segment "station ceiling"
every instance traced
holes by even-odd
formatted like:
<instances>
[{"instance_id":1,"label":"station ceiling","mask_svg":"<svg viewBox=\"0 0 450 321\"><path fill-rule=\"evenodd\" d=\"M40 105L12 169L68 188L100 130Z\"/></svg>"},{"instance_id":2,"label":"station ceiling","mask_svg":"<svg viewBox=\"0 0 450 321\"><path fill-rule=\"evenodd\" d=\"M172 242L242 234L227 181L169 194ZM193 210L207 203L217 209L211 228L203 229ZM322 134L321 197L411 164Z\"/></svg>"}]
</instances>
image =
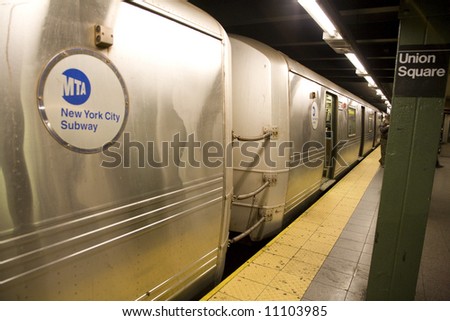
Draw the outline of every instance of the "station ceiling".
<instances>
[{"instance_id":1,"label":"station ceiling","mask_svg":"<svg viewBox=\"0 0 450 321\"><path fill-rule=\"evenodd\" d=\"M205 11L218 20L228 33L246 36L260 41L286 54L290 57L365 100L381 110L386 112L386 106L373 88L369 88L364 78L356 75L355 68L348 60L344 54L338 54L322 39L323 31L302 7L298 4L297 0L188 0L193 4ZM395 64L399 26L398 14L400 0L372 0L368 1L354 0L320 0L320 3L334 23L343 37L351 46L386 97L391 101L395 69Z\"/></svg>"}]
</instances>

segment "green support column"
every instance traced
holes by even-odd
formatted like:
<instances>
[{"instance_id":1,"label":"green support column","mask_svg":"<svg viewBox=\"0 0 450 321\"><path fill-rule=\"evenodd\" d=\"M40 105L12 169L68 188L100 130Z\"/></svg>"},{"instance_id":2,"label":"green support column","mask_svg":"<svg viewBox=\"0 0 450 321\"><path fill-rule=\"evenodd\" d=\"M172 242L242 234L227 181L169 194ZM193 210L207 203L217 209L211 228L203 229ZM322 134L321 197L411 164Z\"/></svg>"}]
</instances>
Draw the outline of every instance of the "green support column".
<instances>
[{"instance_id":1,"label":"green support column","mask_svg":"<svg viewBox=\"0 0 450 321\"><path fill-rule=\"evenodd\" d=\"M434 90L427 91L424 95L416 95L422 85L426 87L425 78L416 77L409 90L405 83L407 77L399 75L399 56L397 56L393 103L384 174L374 247L367 291L367 300L414 300L432 188L445 99L445 92L440 96L435 94L427 95ZM445 51L449 44L450 16L448 1L410 0L402 0L399 15L400 21L399 48L435 48L428 45L444 45L444 59L448 61ZM448 67L445 67L445 82L448 77Z\"/></svg>"}]
</instances>

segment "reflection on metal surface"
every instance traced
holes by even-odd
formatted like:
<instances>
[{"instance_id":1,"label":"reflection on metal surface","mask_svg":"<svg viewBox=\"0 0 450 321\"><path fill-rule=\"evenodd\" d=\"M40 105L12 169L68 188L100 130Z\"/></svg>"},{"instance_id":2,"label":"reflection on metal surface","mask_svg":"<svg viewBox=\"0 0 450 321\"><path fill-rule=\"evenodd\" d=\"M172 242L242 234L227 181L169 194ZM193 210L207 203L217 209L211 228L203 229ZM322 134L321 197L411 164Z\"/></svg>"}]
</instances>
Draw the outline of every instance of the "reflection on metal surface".
<instances>
[{"instance_id":1,"label":"reflection on metal surface","mask_svg":"<svg viewBox=\"0 0 450 321\"><path fill-rule=\"evenodd\" d=\"M218 23L184 1L164 1L164 11L154 2L151 11L127 2L102 0L66 3L58 0L7 2L0 6L0 49L8 55L0 57L0 73L5 76L0 91L1 127L4 133L0 140L0 300L114 300L191 298L219 281L223 269L227 240L232 187L230 171L223 165L214 168L170 165L163 168L138 166L136 148L130 148L129 166L101 167L106 155L94 152L128 132L137 142L154 142L156 147L178 134L183 140L192 133L199 142L217 141L224 146L231 142L228 82L229 64L227 37ZM114 33L114 45L106 49L96 47L93 29L96 24L110 26ZM84 132L80 129L61 133L66 125L63 121L88 124ZM101 138L101 126L108 116L113 128ZM178 18L160 14L175 9ZM162 151L156 148L152 159L159 159ZM99 109L95 99L106 103L105 109ZM123 107L122 111L111 110L114 103ZM202 32L200 24L215 34Z\"/></svg>"}]
</instances>

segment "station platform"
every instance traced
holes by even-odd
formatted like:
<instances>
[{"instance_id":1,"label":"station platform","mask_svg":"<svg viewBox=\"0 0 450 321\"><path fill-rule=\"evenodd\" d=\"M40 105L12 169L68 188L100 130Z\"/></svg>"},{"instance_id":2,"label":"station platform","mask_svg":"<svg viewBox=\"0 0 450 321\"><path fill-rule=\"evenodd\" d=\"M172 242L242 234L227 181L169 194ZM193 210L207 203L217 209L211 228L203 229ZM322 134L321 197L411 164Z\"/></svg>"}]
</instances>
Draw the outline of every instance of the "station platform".
<instances>
[{"instance_id":1,"label":"station platform","mask_svg":"<svg viewBox=\"0 0 450 321\"><path fill-rule=\"evenodd\" d=\"M380 157L380 147L373 151L290 225L200 300L209 301L291 301L305 300L324 301L365 300L382 182L383 170L378 161ZM416 300L450 300L450 286L441 284L437 294L433 294L436 290L437 283L444 282L448 285L450 263L448 249L448 236L436 241L436 232L427 230L426 240L431 238L435 246L425 245L418 282ZM450 184L450 158L441 158L441 163L444 167L436 170L441 191L442 196L449 191L441 184ZM439 252L443 261L437 271L427 261L439 254L434 254L436 242L441 243ZM450 215L439 215L445 222L448 230ZM442 225L433 224L432 228L442 229L438 233L443 234ZM443 196L443 202L448 201L448 197ZM443 257L442 251L448 251Z\"/></svg>"}]
</instances>

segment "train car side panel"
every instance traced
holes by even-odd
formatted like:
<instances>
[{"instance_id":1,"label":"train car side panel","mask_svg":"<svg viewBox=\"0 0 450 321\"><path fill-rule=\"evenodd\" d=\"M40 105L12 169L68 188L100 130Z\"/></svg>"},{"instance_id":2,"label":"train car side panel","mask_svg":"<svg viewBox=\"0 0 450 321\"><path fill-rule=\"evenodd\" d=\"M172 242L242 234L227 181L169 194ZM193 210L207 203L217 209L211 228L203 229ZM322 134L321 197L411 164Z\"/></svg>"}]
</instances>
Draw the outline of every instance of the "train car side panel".
<instances>
[{"instance_id":1,"label":"train car side panel","mask_svg":"<svg viewBox=\"0 0 450 321\"><path fill-rule=\"evenodd\" d=\"M230 142L230 115L226 110L228 102L226 84L229 73L226 55L227 37L218 23L183 1L166 2L164 9L139 0L139 6L118 1L67 2L51 1L8 2L0 8L1 16L11 28L2 28L2 48L7 55L1 56L0 67L7 83L1 92L2 127L7 133L0 143L2 149L0 190L6 203L1 212L0 251L2 265L0 269L0 298L6 300L113 300L190 298L219 280L226 250L231 184L224 162L205 164L201 147L210 142L222 147ZM101 151L86 150L84 146L98 140L98 131L107 117L111 122L123 120L123 128L114 131L115 142L105 141L106 146L94 146ZM115 42L108 48L95 46L95 25L111 28ZM69 80L55 91L52 80L61 76L53 72L65 63L71 75L85 74L81 79ZM116 97L126 97L127 113L121 114L110 112ZM60 108L53 117L61 117L61 122L41 118L43 108L49 115L52 108ZM64 97L74 107L58 107ZM119 82L118 92L107 86ZM98 104L94 105L92 98L100 92ZM89 99L73 97L78 93ZM104 75L101 70L115 70ZM204 22L210 25L200 31ZM189 22L198 15L198 22Z\"/></svg>"},{"instance_id":2,"label":"train car side panel","mask_svg":"<svg viewBox=\"0 0 450 321\"><path fill-rule=\"evenodd\" d=\"M290 140L293 144L291 155L289 178L285 210L289 212L306 199L320 189L322 181L325 158L325 113L322 102L322 87L316 83L291 72L289 76L290 80Z\"/></svg>"},{"instance_id":3,"label":"train car side panel","mask_svg":"<svg viewBox=\"0 0 450 321\"><path fill-rule=\"evenodd\" d=\"M282 226L288 174L287 163L289 159L289 147L282 143L288 140L289 131L288 122L288 102L287 77L288 71L286 61L283 55L256 41L239 36L231 35L233 75L233 133L249 141L235 139L233 151L234 187L235 198L233 202L230 226L232 232L244 232L260 221L260 225L250 234L251 240L259 240L274 234ZM275 133L266 139L251 139L262 135L266 130ZM266 183L270 184L252 197L240 198L257 190Z\"/></svg>"}]
</instances>

